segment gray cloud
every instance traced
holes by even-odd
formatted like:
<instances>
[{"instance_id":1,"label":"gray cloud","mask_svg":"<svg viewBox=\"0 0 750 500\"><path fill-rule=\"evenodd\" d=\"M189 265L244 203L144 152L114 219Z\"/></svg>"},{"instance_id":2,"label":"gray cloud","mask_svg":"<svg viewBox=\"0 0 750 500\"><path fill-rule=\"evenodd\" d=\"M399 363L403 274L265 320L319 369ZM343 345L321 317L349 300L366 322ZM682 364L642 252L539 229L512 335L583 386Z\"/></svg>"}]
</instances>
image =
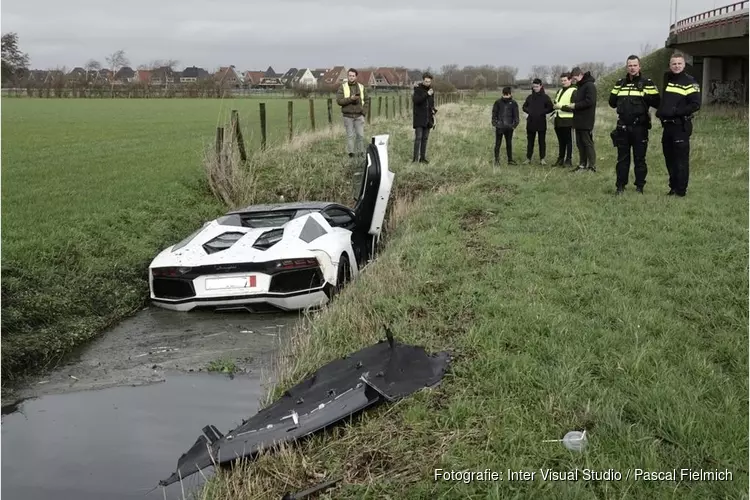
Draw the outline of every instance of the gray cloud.
<instances>
[{"instance_id":1,"label":"gray cloud","mask_svg":"<svg viewBox=\"0 0 750 500\"><path fill-rule=\"evenodd\" d=\"M135 0L109 3L98 0L7 0L3 1L2 32L17 31L22 50L29 53L33 68L82 66L90 57L104 62L106 55L123 48L133 67L157 59L177 59L181 66L196 64L210 70L232 63L241 70L273 68L281 72L291 66L309 67L391 65L438 68L445 64L488 64L517 66L522 76L535 64L571 64L583 61L617 62L647 43L663 46L672 13L667 0L630 0L626 2L593 0L535 0L506 3L495 0L438 0L428 3L381 0L372 4L342 6L340 0L276 0L266 3L228 0L210 3L196 0ZM677 0L679 19L725 4L728 0Z\"/></svg>"}]
</instances>

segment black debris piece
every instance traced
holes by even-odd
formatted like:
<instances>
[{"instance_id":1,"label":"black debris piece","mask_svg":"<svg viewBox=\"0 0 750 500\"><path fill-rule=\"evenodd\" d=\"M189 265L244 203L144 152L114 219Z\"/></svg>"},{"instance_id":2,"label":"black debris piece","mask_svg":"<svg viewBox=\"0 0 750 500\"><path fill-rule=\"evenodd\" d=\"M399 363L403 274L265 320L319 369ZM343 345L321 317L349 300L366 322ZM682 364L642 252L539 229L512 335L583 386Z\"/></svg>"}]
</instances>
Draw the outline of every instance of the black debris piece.
<instances>
[{"instance_id":1,"label":"black debris piece","mask_svg":"<svg viewBox=\"0 0 750 500\"><path fill-rule=\"evenodd\" d=\"M450 356L446 351L430 356L422 347L402 344L394 340L389 330L388 341L382 341L324 365L309 377L290 389L276 402L243 422L241 426L223 435L213 426L206 426L191 448L179 458L176 472L159 483L164 487L214 465L221 465L243 458L253 458L261 451L285 442L295 441L326 428L379 403L399 400L423 388L436 386L442 379L450 361Z\"/></svg>"}]
</instances>

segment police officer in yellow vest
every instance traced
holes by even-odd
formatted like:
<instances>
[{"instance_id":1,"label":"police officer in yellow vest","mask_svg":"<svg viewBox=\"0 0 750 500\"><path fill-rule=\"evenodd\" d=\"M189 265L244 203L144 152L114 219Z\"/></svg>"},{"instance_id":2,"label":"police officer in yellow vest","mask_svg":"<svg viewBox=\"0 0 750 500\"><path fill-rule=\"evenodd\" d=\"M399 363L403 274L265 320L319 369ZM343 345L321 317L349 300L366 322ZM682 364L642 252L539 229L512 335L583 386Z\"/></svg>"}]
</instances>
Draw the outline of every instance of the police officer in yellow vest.
<instances>
[{"instance_id":1,"label":"police officer in yellow vest","mask_svg":"<svg viewBox=\"0 0 750 500\"><path fill-rule=\"evenodd\" d=\"M560 77L561 88L557 92L553 101L555 111L554 118L554 128L558 140L559 148L558 158L553 166L572 167L573 138L572 131L574 115L572 111L563 111L560 107L570 104L575 88L568 73L562 73Z\"/></svg>"},{"instance_id":2,"label":"police officer in yellow vest","mask_svg":"<svg viewBox=\"0 0 750 500\"><path fill-rule=\"evenodd\" d=\"M347 81L342 84L337 93L337 103L341 106L347 137L347 152L349 157L353 157L355 153L364 154L365 152L364 129L365 117L365 90L363 85L358 82L358 71L353 68L349 68L347 75Z\"/></svg>"},{"instance_id":3,"label":"police officer in yellow vest","mask_svg":"<svg viewBox=\"0 0 750 500\"><path fill-rule=\"evenodd\" d=\"M658 108L660 103L660 96L657 88L652 80L641 75L640 60L636 55L630 55L626 60L627 73L625 77L618 80L611 91L608 102L610 107L616 109L618 117L617 125L610 135L618 153L616 167L616 195L622 195L628 182L632 147L636 191L642 194L646 182L647 170L646 155L651 124L651 118L649 112L649 107Z\"/></svg>"}]
</instances>

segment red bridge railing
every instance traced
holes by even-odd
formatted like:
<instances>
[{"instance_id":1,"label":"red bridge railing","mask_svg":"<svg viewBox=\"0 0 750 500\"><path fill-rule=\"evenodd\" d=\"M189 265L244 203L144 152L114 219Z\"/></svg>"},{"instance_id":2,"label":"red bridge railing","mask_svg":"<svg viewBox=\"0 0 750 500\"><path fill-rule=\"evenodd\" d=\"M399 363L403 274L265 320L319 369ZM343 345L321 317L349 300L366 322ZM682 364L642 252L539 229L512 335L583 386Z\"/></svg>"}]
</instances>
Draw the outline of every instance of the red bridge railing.
<instances>
[{"instance_id":1,"label":"red bridge railing","mask_svg":"<svg viewBox=\"0 0 750 500\"><path fill-rule=\"evenodd\" d=\"M670 34L675 34L700 27L704 28L710 26L723 24L734 21L738 18L748 16L750 0L744 0L695 15L681 20L677 22L670 27Z\"/></svg>"}]
</instances>

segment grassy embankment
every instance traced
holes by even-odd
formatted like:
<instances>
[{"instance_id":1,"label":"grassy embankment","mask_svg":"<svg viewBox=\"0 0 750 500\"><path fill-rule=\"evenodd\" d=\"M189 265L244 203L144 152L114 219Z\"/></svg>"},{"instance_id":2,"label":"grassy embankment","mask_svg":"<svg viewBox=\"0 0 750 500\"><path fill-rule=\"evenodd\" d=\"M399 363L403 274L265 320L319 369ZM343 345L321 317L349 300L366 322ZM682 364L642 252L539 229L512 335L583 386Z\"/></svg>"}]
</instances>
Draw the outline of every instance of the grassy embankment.
<instances>
[{"instance_id":1,"label":"grassy embankment","mask_svg":"<svg viewBox=\"0 0 750 500\"><path fill-rule=\"evenodd\" d=\"M147 297L146 268L157 251L183 237L204 221L226 210L209 195L202 169L203 146L211 147L216 125L227 125L230 109L238 109L248 149L257 149L260 141L258 99L216 100L181 99L167 100L10 99L3 99L2 199L3 254L2 269L2 370L3 392L25 375L47 368L113 323L142 306ZM328 151L316 151L315 176L309 177L308 160L299 156L295 172L282 171L272 152L264 156L261 180L254 195L258 200L275 200L277 190L293 195L297 186L304 185L312 196L329 196L341 182L336 165L344 150L342 141ZM281 144L287 140L287 101L278 99L267 102L268 144ZM295 125L298 132L309 128L308 100L295 101ZM327 127L326 100L316 102L316 128ZM343 134L338 113L334 115L337 133ZM298 145L309 139L309 134L294 140Z\"/></svg>"},{"instance_id":2,"label":"grassy embankment","mask_svg":"<svg viewBox=\"0 0 750 500\"><path fill-rule=\"evenodd\" d=\"M399 340L457 354L450 373L436 390L421 392L397 404L369 411L352 425L315 438L230 473L219 473L198 495L205 499L279 498L283 492L304 488L331 476L344 475L340 488L329 493L335 498L739 498L747 492L747 354L748 122L704 111L695 121L690 189L686 199L667 197L667 178L659 147L659 125L654 128L648 156L650 170L645 195L636 194L631 183L623 197L614 197L614 152L607 137L615 119L611 109L599 109L596 136L600 172L575 174L556 167L505 167L493 172L489 106L444 105L439 128L432 136L430 166L409 165L411 132L407 123L396 129L391 154L398 192L390 214L390 239L380 258L310 325L300 328L281 360L272 399L324 363L385 337L380 325L389 323ZM536 471L535 481L471 482L433 480L436 467L447 471L520 470ZM634 468L658 472L684 468L732 471L732 481L633 481ZM556 483L542 480L539 468L566 472L584 468L622 473L623 481ZM543 443L573 430L586 430L590 442L584 454L569 452L559 443ZM334 144L324 138L310 146L321 155ZM525 145L522 127L516 138L515 155L522 156ZM422 192L410 202L405 193Z\"/></svg>"}]
</instances>

